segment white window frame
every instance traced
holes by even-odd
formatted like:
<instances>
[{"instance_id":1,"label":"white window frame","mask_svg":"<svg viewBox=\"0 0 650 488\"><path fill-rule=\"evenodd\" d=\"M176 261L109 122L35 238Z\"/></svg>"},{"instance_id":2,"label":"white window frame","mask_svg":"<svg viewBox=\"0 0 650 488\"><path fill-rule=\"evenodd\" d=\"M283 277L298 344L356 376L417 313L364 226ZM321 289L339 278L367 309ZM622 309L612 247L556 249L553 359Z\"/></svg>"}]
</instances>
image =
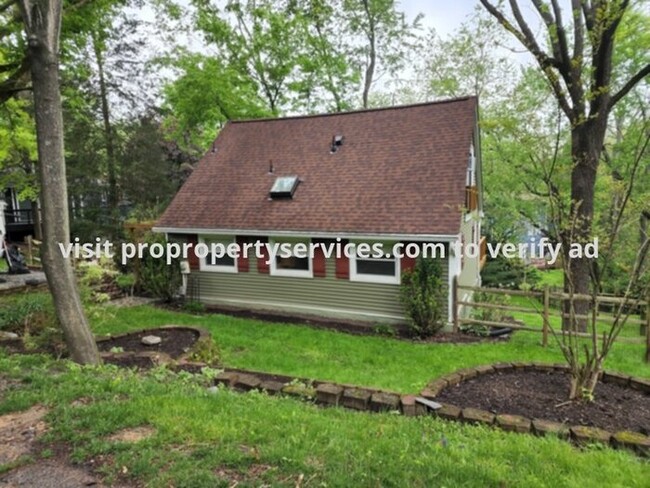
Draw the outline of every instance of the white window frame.
<instances>
[{"instance_id":1,"label":"white window frame","mask_svg":"<svg viewBox=\"0 0 650 488\"><path fill-rule=\"evenodd\" d=\"M384 253L391 252L393 247L397 242L369 241L352 242L355 244L354 253L349 257L350 265L350 281L373 283L392 284L401 284L401 259L394 255L390 258L380 258L375 260L394 261L395 263L395 274L392 276L361 273L357 272L357 259L368 260L364 258L358 258L356 250L356 245L362 243L366 243L371 246L378 242L382 242Z\"/></svg>"},{"instance_id":2,"label":"white window frame","mask_svg":"<svg viewBox=\"0 0 650 488\"><path fill-rule=\"evenodd\" d=\"M232 266L226 265L216 265L208 264L206 257L199 258L199 267L200 271L227 273L238 273L238 259L234 257L234 263ZM235 236L229 235L210 235L208 236L203 236L199 237L198 242L210 246L210 244L216 242L224 244L226 248L231 244L236 242Z\"/></svg>"},{"instance_id":3,"label":"white window frame","mask_svg":"<svg viewBox=\"0 0 650 488\"><path fill-rule=\"evenodd\" d=\"M269 240L269 245L273 248L275 244L290 243L295 244L300 243L304 243L307 248L306 250L308 262L308 270L299 270L279 268L277 266L276 260L277 256L275 256L271 259L269 268L271 276L295 277L304 278L313 278L313 256L310 255L310 248L311 238L301 238L271 237Z\"/></svg>"}]
</instances>

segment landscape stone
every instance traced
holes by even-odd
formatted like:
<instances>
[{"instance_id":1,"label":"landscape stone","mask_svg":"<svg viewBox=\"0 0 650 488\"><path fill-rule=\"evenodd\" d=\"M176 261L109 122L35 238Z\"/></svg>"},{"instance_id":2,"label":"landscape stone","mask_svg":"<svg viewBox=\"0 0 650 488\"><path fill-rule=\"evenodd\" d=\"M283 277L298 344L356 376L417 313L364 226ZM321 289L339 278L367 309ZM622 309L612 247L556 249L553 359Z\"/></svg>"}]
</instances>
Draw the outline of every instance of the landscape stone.
<instances>
[{"instance_id":1,"label":"landscape stone","mask_svg":"<svg viewBox=\"0 0 650 488\"><path fill-rule=\"evenodd\" d=\"M612 444L616 447L630 449L643 456L650 457L650 437L637 432L625 431L615 433L612 437Z\"/></svg>"},{"instance_id":2,"label":"landscape stone","mask_svg":"<svg viewBox=\"0 0 650 488\"><path fill-rule=\"evenodd\" d=\"M461 412L460 408L454 405L448 404L442 404L442 408L435 410L435 414L440 417L446 419L453 420L457 420L460 416Z\"/></svg>"},{"instance_id":3,"label":"landscape stone","mask_svg":"<svg viewBox=\"0 0 650 488\"><path fill-rule=\"evenodd\" d=\"M141 343L146 346L151 346L160 344L163 340L158 336L152 335L148 335L143 337L142 336Z\"/></svg>"},{"instance_id":4,"label":"landscape stone","mask_svg":"<svg viewBox=\"0 0 650 488\"><path fill-rule=\"evenodd\" d=\"M371 392L362 389L354 388L349 388L344 390L342 401L342 405L345 407L358 410L366 410L371 396Z\"/></svg>"},{"instance_id":5,"label":"landscape stone","mask_svg":"<svg viewBox=\"0 0 650 488\"><path fill-rule=\"evenodd\" d=\"M494 372L494 368L490 365L482 365L474 368L478 375L489 374L493 373Z\"/></svg>"},{"instance_id":6,"label":"landscape stone","mask_svg":"<svg viewBox=\"0 0 650 488\"><path fill-rule=\"evenodd\" d=\"M377 392L372 394L370 401L370 410L375 412L399 410L400 399L398 395L390 393L381 392Z\"/></svg>"},{"instance_id":7,"label":"landscape stone","mask_svg":"<svg viewBox=\"0 0 650 488\"><path fill-rule=\"evenodd\" d=\"M415 395L402 395L401 400L401 409L404 416L414 416L423 415L426 413L426 409L423 405L416 403L416 399Z\"/></svg>"},{"instance_id":8,"label":"landscape stone","mask_svg":"<svg viewBox=\"0 0 650 488\"><path fill-rule=\"evenodd\" d=\"M625 387L630 385L630 376L625 374L610 372L604 372L602 376L602 381L605 383L609 383L616 384L621 386L625 386Z\"/></svg>"},{"instance_id":9,"label":"landscape stone","mask_svg":"<svg viewBox=\"0 0 650 488\"><path fill-rule=\"evenodd\" d=\"M318 403L338 406L342 395L344 390L344 388L338 385L325 383L319 385L316 389L316 399Z\"/></svg>"},{"instance_id":10,"label":"landscape stone","mask_svg":"<svg viewBox=\"0 0 650 488\"><path fill-rule=\"evenodd\" d=\"M574 426L570 428L573 439L579 444L584 444L593 442L608 443L610 442L611 434L610 432L595 427L585 426Z\"/></svg>"},{"instance_id":11,"label":"landscape stone","mask_svg":"<svg viewBox=\"0 0 650 488\"><path fill-rule=\"evenodd\" d=\"M312 399L316 396L316 391L313 387L297 383L291 383L283 386L282 393L302 399Z\"/></svg>"},{"instance_id":12,"label":"landscape stone","mask_svg":"<svg viewBox=\"0 0 650 488\"><path fill-rule=\"evenodd\" d=\"M216 385L222 384L229 387L233 386L233 385L237 378L238 374L234 372L223 372L216 376L215 381Z\"/></svg>"},{"instance_id":13,"label":"landscape stone","mask_svg":"<svg viewBox=\"0 0 650 488\"><path fill-rule=\"evenodd\" d=\"M271 395L275 395L281 392L284 386L284 383L276 381L268 380L270 381L263 381L259 386L259 388L265 391Z\"/></svg>"},{"instance_id":14,"label":"landscape stone","mask_svg":"<svg viewBox=\"0 0 650 488\"><path fill-rule=\"evenodd\" d=\"M250 391L258 388L261 383L261 381L257 376L244 374L238 376L235 380L233 384L234 388L244 391Z\"/></svg>"},{"instance_id":15,"label":"landscape stone","mask_svg":"<svg viewBox=\"0 0 650 488\"><path fill-rule=\"evenodd\" d=\"M650 380L638 378L632 378L630 382L630 386L634 389L650 394Z\"/></svg>"},{"instance_id":16,"label":"landscape stone","mask_svg":"<svg viewBox=\"0 0 650 488\"><path fill-rule=\"evenodd\" d=\"M531 421L527 418L522 416L514 415L502 414L496 416L496 424L502 429L506 431L514 432L525 433L529 432L531 428Z\"/></svg>"},{"instance_id":17,"label":"landscape stone","mask_svg":"<svg viewBox=\"0 0 650 488\"><path fill-rule=\"evenodd\" d=\"M533 432L538 435L544 435L548 434L557 435L558 437L565 438L569 437L569 428L564 424L557 422L547 420L539 419L534 419L532 422Z\"/></svg>"},{"instance_id":18,"label":"landscape stone","mask_svg":"<svg viewBox=\"0 0 650 488\"><path fill-rule=\"evenodd\" d=\"M7 340L11 340L18 339L19 338L18 334L12 332L0 331L0 340L4 340L3 339Z\"/></svg>"},{"instance_id":19,"label":"landscape stone","mask_svg":"<svg viewBox=\"0 0 650 488\"><path fill-rule=\"evenodd\" d=\"M448 386L452 386L457 384L461 382L463 378L460 374L453 373L443 377L442 379L447 382Z\"/></svg>"},{"instance_id":20,"label":"landscape stone","mask_svg":"<svg viewBox=\"0 0 650 488\"><path fill-rule=\"evenodd\" d=\"M491 413L484 410L473 408L466 408L462 410L461 419L467 423L480 424L478 423L487 424L494 424L495 415Z\"/></svg>"}]
</instances>

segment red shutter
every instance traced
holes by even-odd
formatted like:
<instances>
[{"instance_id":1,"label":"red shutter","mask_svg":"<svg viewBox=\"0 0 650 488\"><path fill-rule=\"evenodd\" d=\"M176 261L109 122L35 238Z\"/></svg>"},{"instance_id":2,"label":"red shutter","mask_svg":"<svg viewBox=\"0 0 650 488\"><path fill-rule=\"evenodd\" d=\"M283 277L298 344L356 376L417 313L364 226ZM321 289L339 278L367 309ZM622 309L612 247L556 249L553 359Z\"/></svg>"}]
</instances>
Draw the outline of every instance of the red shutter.
<instances>
[{"instance_id":1,"label":"red shutter","mask_svg":"<svg viewBox=\"0 0 650 488\"><path fill-rule=\"evenodd\" d=\"M198 242L198 238L196 234L191 234L186 237L188 243L192 245L188 253L187 259L191 270L199 270L200 266L199 265L199 259L194 252L194 248Z\"/></svg>"},{"instance_id":2,"label":"red shutter","mask_svg":"<svg viewBox=\"0 0 650 488\"><path fill-rule=\"evenodd\" d=\"M244 256L244 245L249 242L247 237L241 236L236 236L236 242L239 247L239 256L237 260L237 268L239 272L249 272L249 255ZM247 252L250 254L251 250L250 248Z\"/></svg>"},{"instance_id":3,"label":"red shutter","mask_svg":"<svg viewBox=\"0 0 650 488\"><path fill-rule=\"evenodd\" d=\"M343 279L349 279L349 258L343 253L345 245L349 242L346 240L341 240L341 256L336 257L335 272L336 278Z\"/></svg>"},{"instance_id":4,"label":"red shutter","mask_svg":"<svg viewBox=\"0 0 650 488\"><path fill-rule=\"evenodd\" d=\"M313 272L314 277L326 277L326 261L324 253L320 246L314 249L314 254L312 262ZM319 241L313 241L316 242L321 242Z\"/></svg>"},{"instance_id":5,"label":"red shutter","mask_svg":"<svg viewBox=\"0 0 650 488\"><path fill-rule=\"evenodd\" d=\"M270 270L269 265L267 262L269 258L268 248L265 245L260 248L262 256L257 258L257 267L258 273L263 274L269 274ZM257 241L266 243L268 242L268 238L256 238Z\"/></svg>"}]
</instances>

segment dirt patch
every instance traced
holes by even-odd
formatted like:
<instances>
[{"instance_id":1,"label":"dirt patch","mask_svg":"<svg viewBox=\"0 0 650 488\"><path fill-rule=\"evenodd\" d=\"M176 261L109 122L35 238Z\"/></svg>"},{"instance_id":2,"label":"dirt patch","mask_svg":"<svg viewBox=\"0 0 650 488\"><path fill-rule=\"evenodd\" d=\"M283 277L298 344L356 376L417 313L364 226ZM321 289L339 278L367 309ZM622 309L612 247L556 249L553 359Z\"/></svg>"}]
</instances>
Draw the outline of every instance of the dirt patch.
<instances>
[{"instance_id":1,"label":"dirt patch","mask_svg":"<svg viewBox=\"0 0 650 488\"><path fill-rule=\"evenodd\" d=\"M139 427L123 429L108 437L107 440L112 442L135 443L141 441L150 437L154 435L156 431L153 427L145 426L139 426Z\"/></svg>"},{"instance_id":2,"label":"dirt patch","mask_svg":"<svg viewBox=\"0 0 650 488\"><path fill-rule=\"evenodd\" d=\"M22 457L30 454L34 443L38 438L42 434L47 430L47 425L42 419L47 414L48 410L44 407L37 405L25 411L21 412L12 413L0 416L0 464L8 464L16 462Z\"/></svg>"},{"instance_id":3,"label":"dirt patch","mask_svg":"<svg viewBox=\"0 0 650 488\"><path fill-rule=\"evenodd\" d=\"M564 423L570 426L580 425L596 427L612 432L628 430L650 435L650 396L640 391L610 383L598 383L595 393L595 401L588 403L566 403L569 389L569 376L565 373L516 370L479 376L462 382L455 386L445 388L435 399L441 402L459 406L477 408L495 413L520 415L528 418L549 420Z\"/></svg>"},{"instance_id":4,"label":"dirt patch","mask_svg":"<svg viewBox=\"0 0 650 488\"><path fill-rule=\"evenodd\" d=\"M125 352L163 352L175 359L189 351L199 338L199 333L193 329L178 327L154 329L140 331L112 338L98 340L97 344L100 352L110 352L111 350L120 349ZM154 335L161 338L161 343L154 345L146 345L142 344L142 338L150 335Z\"/></svg>"},{"instance_id":5,"label":"dirt patch","mask_svg":"<svg viewBox=\"0 0 650 488\"><path fill-rule=\"evenodd\" d=\"M91 486L102 487L94 477L83 470L55 462L46 462L25 466L14 470L0 478L0 486L9 488L20 487L59 488L79 488Z\"/></svg>"}]
</instances>

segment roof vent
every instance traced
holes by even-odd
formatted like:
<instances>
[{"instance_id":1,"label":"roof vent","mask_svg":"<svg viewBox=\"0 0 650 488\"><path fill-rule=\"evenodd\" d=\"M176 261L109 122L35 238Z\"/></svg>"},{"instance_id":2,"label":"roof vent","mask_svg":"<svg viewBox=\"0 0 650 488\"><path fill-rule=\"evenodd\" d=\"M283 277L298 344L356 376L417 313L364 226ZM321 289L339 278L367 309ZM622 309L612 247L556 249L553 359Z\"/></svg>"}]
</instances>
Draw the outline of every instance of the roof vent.
<instances>
[{"instance_id":1,"label":"roof vent","mask_svg":"<svg viewBox=\"0 0 650 488\"><path fill-rule=\"evenodd\" d=\"M298 176L283 176L281 177L277 177L269 193L269 194L272 199L281 198L292 198L293 195L298 185L299 181Z\"/></svg>"},{"instance_id":2,"label":"roof vent","mask_svg":"<svg viewBox=\"0 0 650 488\"><path fill-rule=\"evenodd\" d=\"M334 135L332 138L331 147L330 151L332 154L336 152L341 145L342 147L342 145L344 141L344 137L341 135Z\"/></svg>"}]
</instances>

